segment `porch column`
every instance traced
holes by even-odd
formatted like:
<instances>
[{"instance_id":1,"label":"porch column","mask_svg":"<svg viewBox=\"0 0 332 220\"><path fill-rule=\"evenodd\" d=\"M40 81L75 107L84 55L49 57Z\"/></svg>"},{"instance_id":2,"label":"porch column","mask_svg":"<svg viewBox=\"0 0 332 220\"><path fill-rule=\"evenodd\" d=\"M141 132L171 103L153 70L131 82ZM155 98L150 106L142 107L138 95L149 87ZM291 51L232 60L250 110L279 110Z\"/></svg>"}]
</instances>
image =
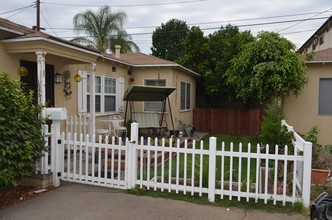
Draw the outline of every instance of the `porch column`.
<instances>
[{"instance_id":1,"label":"porch column","mask_svg":"<svg viewBox=\"0 0 332 220\"><path fill-rule=\"evenodd\" d=\"M37 77L38 89L37 94L38 104L40 104L45 105L46 101L46 90L45 85L46 87L45 78L46 80L45 64L46 60L45 59L47 53L44 51L36 51L37 59ZM42 114L43 119L45 116L45 111L43 107Z\"/></svg>"},{"instance_id":2,"label":"porch column","mask_svg":"<svg viewBox=\"0 0 332 220\"><path fill-rule=\"evenodd\" d=\"M95 72L96 64L91 62L89 71L90 79L90 115L89 119L90 125L90 140L91 140L95 141L92 139L95 134Z\"/></svg>"}]
</instances>

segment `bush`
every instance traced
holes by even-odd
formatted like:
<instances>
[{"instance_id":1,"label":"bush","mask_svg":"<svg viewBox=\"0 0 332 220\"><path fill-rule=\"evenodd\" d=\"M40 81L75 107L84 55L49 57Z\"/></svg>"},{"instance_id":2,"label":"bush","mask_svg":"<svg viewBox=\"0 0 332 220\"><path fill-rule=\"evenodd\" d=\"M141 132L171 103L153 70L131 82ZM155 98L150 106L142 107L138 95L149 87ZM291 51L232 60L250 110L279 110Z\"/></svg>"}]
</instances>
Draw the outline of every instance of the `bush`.
<instances>
[{"instance_id":1,"label":"bush","mask_svg":"<svg viewBox=\"0 0 332 220\"><path fill-rule=\"evenodd\" d=\"M327 169L332 170L332 162L331 164L332 158L332 146L330 145L325 146L325 147L319 144L317 136L319 132L318 126L314 126L305 134L304 139L312 143L312 168Z\"/></svg>"},{"instance_id":2,"label":"bush","mask_svg":"<svg viewBox=\"0 0 332 220\"><path fill-rule=\"evenodd\" d=\"M12 80L7 73L0 73L0 188L16 184L18 178L30 174L34 170L36 161L43 155L43 151L46 150L44 142L44 138L41 129L44 122L39 117L41 110L41 106L35 106L33 103L33 96L32 92L27 94L22 90L20 81Z\"/></svg>"},{"instance_id":3,"label":"bush","mask_svg":"<svg viewBox=\"0 0 332 220\"><path fill-rule=\"evenodd\" d=\"M269 144L269 146L274 148L276 144L277 145L279 146L279 149L283 149L286 145L291 148L292 145L291 142L293 138L293 133L288 131L287 127L281 123L282 119L282 116L279 108L270 106L266 109L265 115L260 128L261 129L259 137L259 141L264 145Z\"/></svg>"}]
</instances>

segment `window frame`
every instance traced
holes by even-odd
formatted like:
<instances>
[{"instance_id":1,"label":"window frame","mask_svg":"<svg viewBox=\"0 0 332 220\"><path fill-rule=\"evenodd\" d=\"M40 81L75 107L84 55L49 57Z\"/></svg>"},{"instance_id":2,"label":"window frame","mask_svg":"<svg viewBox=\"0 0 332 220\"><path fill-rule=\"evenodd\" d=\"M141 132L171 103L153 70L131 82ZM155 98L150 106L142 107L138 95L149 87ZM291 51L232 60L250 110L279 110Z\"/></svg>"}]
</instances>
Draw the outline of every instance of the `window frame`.
<instances>
[{"instance_id":1,"label":"window frame","mask_svg":"<svg viewBox=\"0 0 332 220\"><path fill-rule=\"evenodd\" d=\"M331 115L332 117L332 104L328 105L326 104L331 103L332 103L332 78L319 78L318 97L318 115ZM325 83L325 85L321 85L324 83ZM327 85L327 81L329 81L328 83Z\"/></svg>"},{"instance_id":2,"label":"window frame","mask_svg":"<svg viewBox=\"0 0 332 220\"><path fill-rule=\"evenodd\" d=\"M116 112L119 106L118 105L118 97L117 92L118 88L118 81L117 83L118 78L106 75L105 74L95 73L95 82L97 82L96 78L100 78L100 92L96 89L97 84L95 84L95 113L98 115L103 115L111 113ZM86 86L86 90L85 88L86 94L85 93L84 97L86 100L86 113L90 113L89 103L90 89L90 84L89 79L90 75L88 72L86 77L87 81ZM115 101L114 100L115 107L114 105L114 110L109 111L105 111L106 104L105 106L105 104L106 96L110 96L114 97ZM105 89L106 83L106 79L116 80L115 81L115 90L114 88L115 93L106 93L106 87ZM97 110L97 106L96 97L99 96L100 98L100 107L99 105L100 110Z\"/></svg>"},{"instance_id":3,"label":"window frame","mask_svg":"<svg viewBox=\"0 0 332 220\"><path fill-rule=\"evenodd\" d=\"M163 109L162 108L163 103L161 100L160 103L160 109L154 108L156 109L148 109L148 105L149 103L153 103L157 104L159 101L144 101L143 106L143 111L146 112L162 112ZM147 86L154 86L152 85L147 85L147 81L153 81L157 82L156 84L158 84L158 82L165 82L163 83L166 85L154 85L157 86L165 86L166 88L167 84L167 79L163 78L162 79L154 78L145 78L144 81L144 85Z\"/></svg>"},{"instance_id":4,"label":"window frame","mask_svg":"<svg viewBox=\"0 0 332 220\"><path fill-rule=\"evenodd\" d=\"M191 92L192 88L191 87L191 83L185 81L181 81L180 86L180 110L181 112L186 111L190 111L191 109ZM184 89L184 91L182 90ZM184 88L183 87L184 85Z\"/></svg>"}]
</instances>

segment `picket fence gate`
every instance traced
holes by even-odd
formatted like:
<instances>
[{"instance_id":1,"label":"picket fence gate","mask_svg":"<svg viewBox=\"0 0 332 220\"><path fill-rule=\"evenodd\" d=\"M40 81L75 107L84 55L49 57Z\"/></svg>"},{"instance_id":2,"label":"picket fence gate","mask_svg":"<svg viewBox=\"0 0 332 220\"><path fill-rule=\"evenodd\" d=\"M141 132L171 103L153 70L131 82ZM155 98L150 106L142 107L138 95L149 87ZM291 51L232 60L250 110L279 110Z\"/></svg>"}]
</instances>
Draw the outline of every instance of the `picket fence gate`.
<instances>
[{"instance_id":1,"label":"picket fence gate","mask_svg":"<svg viewBox=\"0 0 332 220\"><path fill-rule=\"evenodd\" d=\"M308 208L310 201L311 143L305 141L298 136L294 136L294 153L288 154L287 145L284 154L278 154L278 145L274 149L276 153L271 154L268 145L265 153L261 152L261 147L248 145L247 147L221 144L217 149L217 140L214 136L209 138L209 148L204 148L204 142L182 142L178 139L161 140L149 138L148 139L138 138L138 123L132 123L130 139L103 138L99 136L97 141L88 141L96 139L94 135L91 140L89 135L66 133L58 134L54 153L53 183L59 186L60 180L125 189L131 189L136 187L156 190L202 196L207 194L209 201L214 202L216 198L225 199L248 200L252 199L256 202L263 199L265 203L272 201L274 205L280 202L284 205L288 202L301 202Z\"/></svg>"}]
</instances>

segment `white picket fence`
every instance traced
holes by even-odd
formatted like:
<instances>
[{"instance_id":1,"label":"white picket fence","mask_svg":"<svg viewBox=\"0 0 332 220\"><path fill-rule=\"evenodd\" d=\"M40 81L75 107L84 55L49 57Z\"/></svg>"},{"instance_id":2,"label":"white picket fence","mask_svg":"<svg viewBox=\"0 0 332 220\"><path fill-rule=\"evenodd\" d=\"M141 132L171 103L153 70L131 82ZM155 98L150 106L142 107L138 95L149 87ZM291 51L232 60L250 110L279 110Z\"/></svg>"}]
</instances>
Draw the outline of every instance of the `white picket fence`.
<instances>
[{"instance_id":1,"label":"white picket fence","mask_svg":"<svg viewBox=\"0 0 332 220\"><path fill-rule=\"evenodd\" d=\"M217 146L217 141L215 137L209 138L209 148L204 148L204 142L196 143L194 140L191 144L186 141L182 144L179 139L162 140L152 139L138 139L138 123L133 123L131 129L131 137L123 142L114 138L108 144L108 136L104 141L100 135L98 143L85 141L90 139L82 134L78 136L69 132L62 134L59 153L56 157L60 165L56 168L55 173L61 172L61 180L127 189L138 187L150 190L156 190L202 196L207 194L209 201L214 202L216 197L241 200L242 197L248 202L251 198L255 201L262 200L266 203L272 200L274 205L279 201L284 205L288 202L303 202L305 206L309 207L310 197L311 143L298 139L293 143L299 145L294 147L294 153L290 155L285 147L285 154L278 154L278 146L275 147L275 154L270 154L268 145L266 152L262 154L260 146L225 145Z\"/></svg>"}]
</instances>

